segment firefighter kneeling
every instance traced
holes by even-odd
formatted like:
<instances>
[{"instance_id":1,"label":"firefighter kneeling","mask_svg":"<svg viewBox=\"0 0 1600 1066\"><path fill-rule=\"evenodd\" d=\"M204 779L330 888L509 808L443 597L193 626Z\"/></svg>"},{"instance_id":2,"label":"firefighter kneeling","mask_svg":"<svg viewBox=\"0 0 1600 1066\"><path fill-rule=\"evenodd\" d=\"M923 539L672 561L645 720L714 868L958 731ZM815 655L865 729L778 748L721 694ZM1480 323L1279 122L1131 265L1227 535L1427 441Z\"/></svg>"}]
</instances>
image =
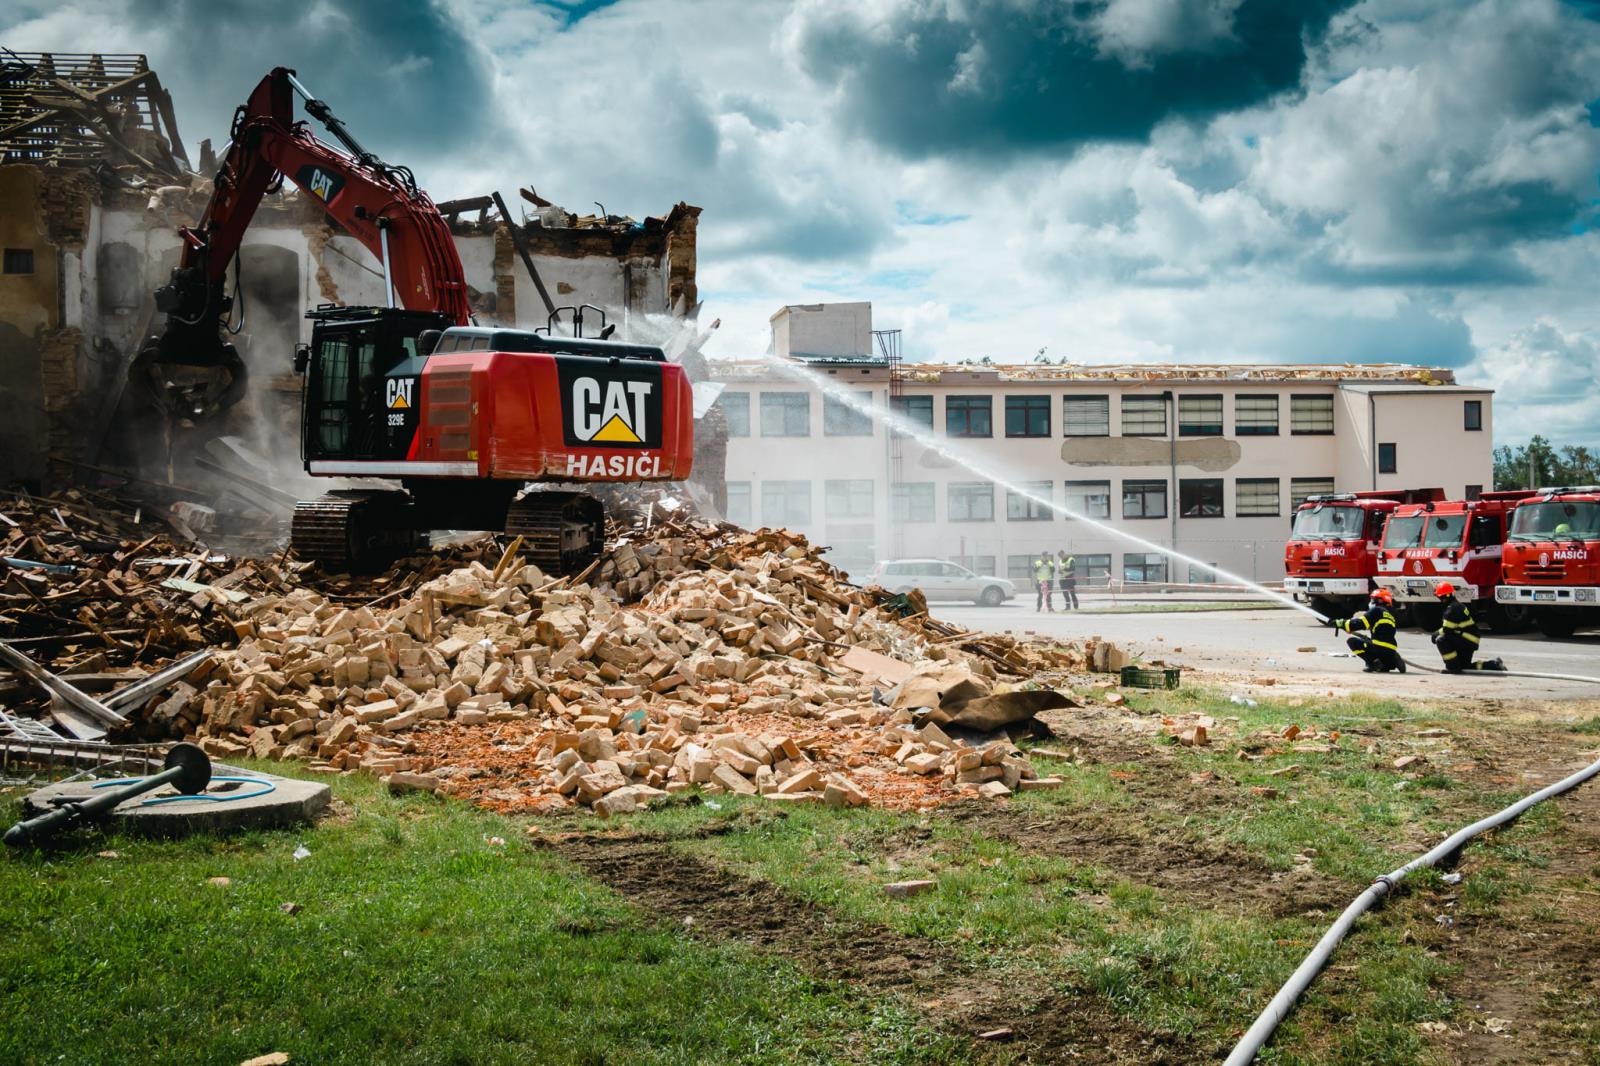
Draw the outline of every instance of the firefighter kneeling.
<instances>
[{"instance_id":1,"label":"firefighter kneeling","mask_svg":"<svg viewBox=\"0 0 1600 1066\"><path fill-rule=\"evenodd\" d=\"M1445 670L1451 673L1458 673L1470 670L1504 671L1505 667L1498 658L1474 664L1473 659L1479 648L1480 640L1476 622L1468 605L1455 598L1453 585L1449 582L1440 582L1434 590L1444 609L1442 626L1431 638L1441 654Z\"/></svg>"},{"instance_id":2,"label":"firefighter kneeling","mask_svg":"<svg viewBox=\"0 0 1600 1066\"><path fill-rule=\"evenodd\" d=\"M1392 670L1405 674L1406 666L1398 651L1396 640L1396 621L1390 609L1393 603L1392 593L1380 587L1372 592L1367 610L1342 621L1330 620L1331 625L1350 634L1347 644L1354 654L1364 661L1366 672L1386 672Z\"/></svg>"}]
</instances>

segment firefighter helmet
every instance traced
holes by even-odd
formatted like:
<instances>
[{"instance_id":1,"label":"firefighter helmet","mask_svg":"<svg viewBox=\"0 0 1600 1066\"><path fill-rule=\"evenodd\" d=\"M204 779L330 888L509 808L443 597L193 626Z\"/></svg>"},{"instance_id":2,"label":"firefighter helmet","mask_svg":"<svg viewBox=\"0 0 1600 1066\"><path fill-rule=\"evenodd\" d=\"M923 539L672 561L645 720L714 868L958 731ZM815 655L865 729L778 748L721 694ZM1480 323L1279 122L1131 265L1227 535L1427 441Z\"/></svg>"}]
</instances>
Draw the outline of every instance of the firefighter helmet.
<instances>
[{"instance_id":1,"label":"firefighter helmet","mask_svg":"<svg viewBox=\"0 0 1600 1066\"><path fill-rule=\"evenodd\" d=\"M1434 587L1434 593L1437 598L1443 599L1454 598L1455 590L1453 584L1447 581L1442 581Z\"/></svg>"},{"instance_id":2,"label":"firefighter helmet","mask_svg":"<svg viewBox=\"0 0 1600 1066\"><path fill-rule=\"evenodd\" d=\"M1371 594L1371 600L1382 604L1387 607L1393 605L1393 597L1391 592L1385 588L1377 588Z\"/></svg>"}]
</instances>

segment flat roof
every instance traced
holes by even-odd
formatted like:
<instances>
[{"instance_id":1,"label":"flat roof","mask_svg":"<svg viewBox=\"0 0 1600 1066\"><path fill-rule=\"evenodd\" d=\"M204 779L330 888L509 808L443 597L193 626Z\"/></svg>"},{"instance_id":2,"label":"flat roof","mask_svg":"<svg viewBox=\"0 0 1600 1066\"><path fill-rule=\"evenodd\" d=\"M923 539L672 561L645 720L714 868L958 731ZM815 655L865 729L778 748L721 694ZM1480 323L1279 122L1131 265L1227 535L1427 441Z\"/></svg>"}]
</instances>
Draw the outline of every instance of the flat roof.
<instances>
[{"instance_id":1,"label":"flat roof","mask_svg":"<svg viewBox=\"0 0 1600 1066\"><path fill-rule=\"evenodd\" d=\"M960 383L983 381L1002 383L1104 382L1136 385L1156 382L1323 383L1354 389L1393 391L1398 387L1409 387L1417 391L1432 391L1442 387L1489 394L1493 389L1457 385L1452 369L1395 363L1297 364L1038 364L901 362L897 372L906 383L939 384L949 377ZM712 360L709 368L713 376L746 379L783 376L767 362L758 360ZM828 360L839 364L882 370L887 377L888 366L880 361L873 364ZM819 359L795 359L797 363L816 365Z\"/></svg>"}]
</instances>

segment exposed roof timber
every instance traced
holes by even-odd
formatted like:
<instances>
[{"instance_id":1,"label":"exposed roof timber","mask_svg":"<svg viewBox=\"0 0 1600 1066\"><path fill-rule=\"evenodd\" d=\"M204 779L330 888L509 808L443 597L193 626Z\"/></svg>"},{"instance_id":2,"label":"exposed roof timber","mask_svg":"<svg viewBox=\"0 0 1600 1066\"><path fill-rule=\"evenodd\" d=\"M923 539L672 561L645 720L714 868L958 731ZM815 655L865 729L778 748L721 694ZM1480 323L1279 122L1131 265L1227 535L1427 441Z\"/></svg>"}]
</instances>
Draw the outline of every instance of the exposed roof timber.
<instances>
[{"instance_id":1,"label":"exposed roof timber","mask_svg":"<svg viewBox=\"0 0 1600 1066\"><path fill-rule=\"evenodd\" d=\"M20 53L0 47L0 162L53 166L89 166L103 162L134 166L154 176L180 180L191 166L178 133L170 97L142 54Z\"/></svg>"}]
</instances>

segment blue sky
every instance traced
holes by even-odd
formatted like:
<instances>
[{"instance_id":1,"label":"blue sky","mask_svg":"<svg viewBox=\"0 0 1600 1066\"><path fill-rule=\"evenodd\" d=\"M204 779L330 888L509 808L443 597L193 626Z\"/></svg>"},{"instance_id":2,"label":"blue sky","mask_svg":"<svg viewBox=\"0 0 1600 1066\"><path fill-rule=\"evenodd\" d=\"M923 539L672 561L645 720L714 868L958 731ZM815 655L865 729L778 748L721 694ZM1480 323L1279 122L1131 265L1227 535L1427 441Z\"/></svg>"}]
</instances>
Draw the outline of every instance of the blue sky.
<instances>
[{"instance_id":1,"label":"blue sky","mask_svg":"<svg viewBox=\"0 0 1600 1066\"><path fill-rule=\"evenodd\" d=\"M614 213L661 214L680 198L703 207L699 269L706 316L724 319L712 352L737 356L765 346L767 317L784 302L872 299L878 326L902 328L912 358L1025 360L1040 349L1076 361L1420 361L1452 367L1462 379L1498 388L1496 438L1513 442L1539 431L1557 441L1600 445L1600 310L1596 309L1600 140L1591 105L1600 97L1600 25L1595 4L1524 0L578 0L320 0L307 6L216 0L15 0L0 11L0 41L16 49L144 51L174 94L186 138L224 140L232 110L270 65L293 65L374 150L408 165L439 200L526 185L580 212L599 199Z\"/></svg>"}]
</instances>

